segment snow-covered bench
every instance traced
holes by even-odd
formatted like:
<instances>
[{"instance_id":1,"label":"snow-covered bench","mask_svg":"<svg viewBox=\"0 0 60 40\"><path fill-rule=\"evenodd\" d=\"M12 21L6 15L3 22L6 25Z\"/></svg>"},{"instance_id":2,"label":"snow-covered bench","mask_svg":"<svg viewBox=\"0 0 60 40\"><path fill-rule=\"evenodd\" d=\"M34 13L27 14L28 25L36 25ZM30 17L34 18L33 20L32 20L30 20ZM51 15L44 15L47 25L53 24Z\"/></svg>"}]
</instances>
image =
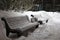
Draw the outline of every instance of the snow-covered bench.
<instances>
[{"instance_id":1,"label":"snow-covered bench","mask_svg":"<svg viewBox=\"0 0 60 40\"><path fill-rule=\"evenodd\" d=\"M28 21L28 17L26 15L24 16L12 17L2 17L1 19L5 24L6 32L6 36L12 38L17 38L21 36L27 36L29 32L33 32L37 27L38 29L38 23L36 22L32 23ZM14 36L14 34L15 34L15 35Z\"/></svg>"}]
</instances>

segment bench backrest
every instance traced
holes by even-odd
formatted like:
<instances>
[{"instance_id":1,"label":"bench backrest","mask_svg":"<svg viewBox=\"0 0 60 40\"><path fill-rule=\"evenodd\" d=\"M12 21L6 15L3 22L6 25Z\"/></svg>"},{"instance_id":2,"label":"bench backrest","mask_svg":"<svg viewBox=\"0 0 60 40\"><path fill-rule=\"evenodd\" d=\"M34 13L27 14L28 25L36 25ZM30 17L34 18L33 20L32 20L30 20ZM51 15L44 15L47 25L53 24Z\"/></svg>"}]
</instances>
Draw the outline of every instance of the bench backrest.
<instances>
[{"instance_id":1,"label":"bench backrest","mask_svg":"<svg viewBox=\"0 0 60 40\"><path fill-rule=\"evenodd\" d=\"M15 28L19 28L20 27L21 28L25 25L29 23L28 18L26 15L25 16L13 17L7 17L5 18L10 28L15 29Z\"/></svg>"}]
</instances>

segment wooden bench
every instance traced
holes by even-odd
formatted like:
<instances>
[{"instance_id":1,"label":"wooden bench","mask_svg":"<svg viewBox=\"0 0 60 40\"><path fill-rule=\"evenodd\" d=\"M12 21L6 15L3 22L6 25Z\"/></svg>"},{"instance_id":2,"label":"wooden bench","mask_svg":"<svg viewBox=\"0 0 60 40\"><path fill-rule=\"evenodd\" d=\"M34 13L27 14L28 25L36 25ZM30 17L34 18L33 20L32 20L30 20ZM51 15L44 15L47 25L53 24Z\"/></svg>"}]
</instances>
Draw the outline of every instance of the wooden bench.
<instances>
[{"instance_id":1,"label":"wooden bench","mask_svg":"<svg viewBox=\"0 0 60 40\"><path fill-rule=\"evenodd\" d=\"M19 38L21 36L28 36L29 31L30 32L33 32L37 27L38 29L38 24L39 26L38 22L36 22L32 23L28 21L28 18L25 14L25 16L13 17L2 17L1 19L5 24L6 32L6 36L10 38Z\"/></svg>"}]
</instances>

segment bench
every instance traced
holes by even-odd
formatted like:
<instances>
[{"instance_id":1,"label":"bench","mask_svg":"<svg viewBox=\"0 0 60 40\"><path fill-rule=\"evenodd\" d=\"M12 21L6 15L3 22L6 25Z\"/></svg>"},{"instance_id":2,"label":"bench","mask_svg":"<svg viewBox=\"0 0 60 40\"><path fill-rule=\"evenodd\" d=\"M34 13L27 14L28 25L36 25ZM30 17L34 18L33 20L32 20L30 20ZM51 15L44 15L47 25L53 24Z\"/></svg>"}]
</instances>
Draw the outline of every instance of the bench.
<instances>
[{"instance_id":1,"label":"bench","mask_svg":"<svg viewBox=\"0 0 60 40\"><path fill-rule=\"evenodd\" d=\"M38 29L38 25L40 25L36 22L32 23L28 21L28 17L26 15L24 16L12 17L2 17L1 20L5 23L6 35L7 37L12 38L18 38L22 36L26 36L27 37L29 32L33 32L37 27Z\"/></svg>"}]
</instances>

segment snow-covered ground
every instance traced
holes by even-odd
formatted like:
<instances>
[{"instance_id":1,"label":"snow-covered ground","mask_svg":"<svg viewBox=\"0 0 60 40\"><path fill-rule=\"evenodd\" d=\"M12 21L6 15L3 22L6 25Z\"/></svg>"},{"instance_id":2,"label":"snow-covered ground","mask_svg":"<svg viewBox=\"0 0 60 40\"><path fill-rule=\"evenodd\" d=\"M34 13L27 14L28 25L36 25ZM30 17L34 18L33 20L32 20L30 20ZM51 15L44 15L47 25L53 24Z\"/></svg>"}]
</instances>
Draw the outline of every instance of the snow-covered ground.
<instances>
[{"instance_id":1,"label":"snow-covered ground","mask_svg":"<svg viewBox=\"0 0 60 40\"><path fill-rule=\"evenodd\" d=\"M56 12L50 12L40 11L38 12L26 12L25 14L29 15L30 16L31 14L35 15L38 19L43 19L44 20L49 19L48 23L47 23L43 25L39 25L43 27L40 27L37 29L35 31L32 35L28 36L25 40L60 40L60 13ZM30 17L29 17L29 18L30 18Z\"/></svg>"},{"instance_id":2,"label":"snow-covered ground","mask_svg":"<svg viewBox=\"0 0 60 40\"><path fill-rule=\"evenodd\" d=\"M39 25L43 27L41 27L37 28L32 34L27 37L22 37L18 39L15 40L60 40L60 13L56 12L51 12L41 11L35 12L29 11L25 11L27 12L23 12L22 14L18 12L8 12L5 14L4 15L5 12L0 12L0 16L1 15L0 17L4 16L9 16L13 17L14 16L27 15L29 18L30 21L31 17L30 15L33 14L36 18L37 16L38 20L46 21L44 20L49 19L48 23L43 24L45 25ZM16 13L17 13L17 14L16 15Z\"/></svg>"},{"instance_id":3,"label":"snow-covered ground","mask_svg":"<svg viewBox=\"0 0 60 40\"><path fill-rule=\"evenodd\" d=\"M40 18L40 17L44 19L45 21L45 19L49 19L48 23L47 23L43 25L39 25L43 27L40 27L37 29L35 31L32 35L27 37L25 40L60 40L60 13L56 12L50 12L40 11L42 12L38 11L40 12L36 12L35 13L33 11L34 16L35 14L36 13L37 17ZM30 13L30 12L29 11L29 13ZM39 15L40 15L40 16L39 17Z\"/></svg>"}]
</instances>

